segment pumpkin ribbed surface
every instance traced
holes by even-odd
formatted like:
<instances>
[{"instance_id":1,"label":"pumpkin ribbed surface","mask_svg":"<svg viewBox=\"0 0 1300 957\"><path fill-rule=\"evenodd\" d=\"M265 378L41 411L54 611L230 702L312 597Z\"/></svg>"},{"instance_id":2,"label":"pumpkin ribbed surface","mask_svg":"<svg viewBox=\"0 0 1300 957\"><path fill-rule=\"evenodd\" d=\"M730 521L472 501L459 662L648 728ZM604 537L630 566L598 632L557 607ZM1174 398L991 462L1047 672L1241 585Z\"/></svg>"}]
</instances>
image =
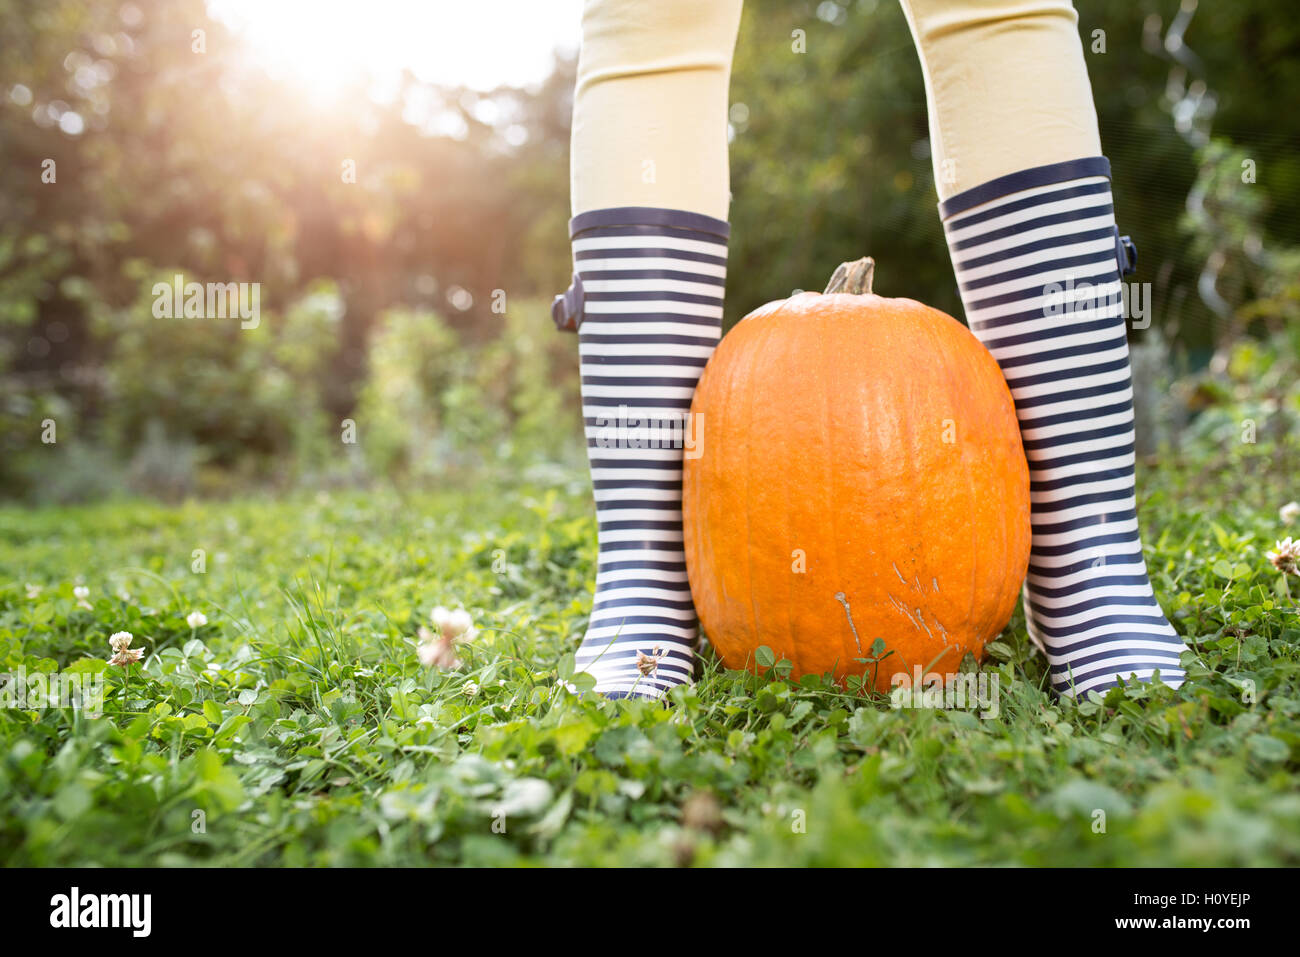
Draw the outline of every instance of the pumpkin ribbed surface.
<instances>
[{"instance_id":1,"label":"pumpkin ribbed surface","mask_svg":"<svg viewBox=\"0 0 1300 957\"><path fill-rule=\"evenodd\" d=\"M685 548L692 595L705 633L728 668L754 668L756 648L765 645L794 663L794 674L863 672L873 642L880 637L892 654L873 668L877 690L887 691L896 671L956 672L966 651L981 659L984 644L1006 626L1025 575L1030 545L1029 476L1011 396L994 358L960 322L919 302L862 294L803 294L756 309L724 337L699 381L692 407L698 444L684 461L683 502Z\"/></svg>"}]
</instances>

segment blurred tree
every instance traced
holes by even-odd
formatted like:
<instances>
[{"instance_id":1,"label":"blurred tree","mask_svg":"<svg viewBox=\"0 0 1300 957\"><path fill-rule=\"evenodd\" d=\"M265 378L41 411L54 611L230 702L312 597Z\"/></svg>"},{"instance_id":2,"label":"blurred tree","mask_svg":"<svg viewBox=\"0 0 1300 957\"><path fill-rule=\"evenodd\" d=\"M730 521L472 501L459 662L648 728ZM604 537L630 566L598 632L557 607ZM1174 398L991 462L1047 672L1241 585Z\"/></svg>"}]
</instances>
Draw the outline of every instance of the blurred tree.
<instances>
[{"instance_id":1,"label":"blurred tree","mask_svg":"<svg viewBox=\"0 0 1300 957\"><path fill-rule=\"evenodd\" d=\"M157 418L152 443L193 442L195 462L237 470L240 459L310 457L314 434L357 412L359 396L382 393L368 362L420 333L417 325L377 351L373 340L383 314L444 317L427 335L443 350L475 349L520 332L514 304L558 292L569 280L567 148L575 61L557 58L551 78L531 89L433 89L407 75L393 89L346 88L322 103L267 73L199 0L0 0L0 363L0 495L32 490L57 460L39 441L43 419L57 418L60 438L105 446L79 452L82 461L129 460ZM1300 21L1268 0L1198 6L1191 0L1077 0L1106 152L1114 163L1118 219L1142 250L1138 280L1153 283L1162 342L1201 353L1286 297L1278 275L1300 244ZM962 315L936 212L921 72L902 13L893 0L747 0L733 74L731 119L733 200L728 322L795 288L819 288L837 262L868 252L878 258L880 292L917 298ZM259 282L268 328L251 331L153 318L141 285L180 272L193 281ZM515 375L457 377L450 399L459 417L481 397L509 423L529 418L501 383L540 383ZM540 367L555 385L570 389L572 340L560 336ZM1232 183L1224 156L1253 162L1255 183ZM1207 290L1225 299L1226 311L1207 307L1206 269L1219 256L1227 265ZM514 368L529 348L473 353ZM206 30L204 53L193 49L194 29ZM1209 217L1196 215L1197 196L1210 198ZM543 309L527 308L549 332Z\"/></svg>"},{"instance_id":2,"label":"blurred tree","mask_svg":"<svg viewBox=\"0 0 1300 957\"><path fill-rule=\"evenodd\" d=\"M733 248L729 273L729 323L764 301L788 295L793 288L819 288L837 263L869 252L880 262L878 287L883 294L919 298L960 318L961 310L938 219L920 67L901 8L891 0L746 0L732 83ZM1181 214L1198 172L1197 145L1179 130L1191 121L1187 85L1215 118L1215 126L1268 171L1254 202L1268 202L1263 243L1299 244L1300 184L1300 56L1300 23L1267 1L1209 5L1198 10L1193 0L1078 0L1080 25L1106 153L1112 159L1118 221L1140 244L1140 273L1133 279L1156 284L1158 323L1183 346L1208 346L1222 326L1195 291L1203 263L1190 255ZM1194 74L1166 45L1186 59L1194 46ZM1187 30L1170 32L1178 15Z\"/></svg>"}]
</instances>

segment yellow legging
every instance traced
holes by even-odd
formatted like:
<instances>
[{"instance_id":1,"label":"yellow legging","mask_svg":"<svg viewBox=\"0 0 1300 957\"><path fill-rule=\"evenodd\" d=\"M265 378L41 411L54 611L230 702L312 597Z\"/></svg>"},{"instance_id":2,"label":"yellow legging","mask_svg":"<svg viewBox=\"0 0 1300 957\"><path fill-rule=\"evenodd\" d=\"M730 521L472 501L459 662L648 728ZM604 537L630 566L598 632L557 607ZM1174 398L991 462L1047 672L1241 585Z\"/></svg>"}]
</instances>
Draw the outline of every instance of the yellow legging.
<instances>
[{"instance_id":1,"label":"yellow legging","mask_svg":"<svg viewBox=\"0 0 1300 957\"><path fill-rule=\"evenodd\" d=\"M743 0L586 0L572 128L571 191L573 213L620 206L648 206L687 210L727 220L730 195L726 135L729 75ZM901 0L923 64L936 183L941 200L1008 173L1072 159L1101 155L1096 116L1077 26L1077 16L1069 0Z\"/></svg>"}]
</instances>

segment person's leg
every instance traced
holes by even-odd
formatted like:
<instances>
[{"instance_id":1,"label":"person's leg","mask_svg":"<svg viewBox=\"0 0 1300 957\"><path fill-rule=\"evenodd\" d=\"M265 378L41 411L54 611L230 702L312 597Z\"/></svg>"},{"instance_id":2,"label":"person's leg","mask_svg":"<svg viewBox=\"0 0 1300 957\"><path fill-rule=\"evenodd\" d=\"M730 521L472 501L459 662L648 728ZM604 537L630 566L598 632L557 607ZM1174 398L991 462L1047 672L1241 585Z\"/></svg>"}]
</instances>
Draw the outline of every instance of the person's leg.
<instances>
[{"instance_id":1,"label":"person's leg","mask_svg":"<svg viewBox=\"0 0 1300 957\"><path fill-rule=\"evenodd\" d=\"M1156 602L1142 554L1134 492L1134 423L1130 367L1120 288L1134 252L1116 230L1110 185L1074 11L1068 0L902 0L925 72L935 172L946 236L969 326L998 360L1013 394L1031 473L1033 542L1024 603L1031 635L1048 656L1053 687L1063 695L1106 689L1122 678L1181 684L1183 644Z\"/></svg>"},{"instance_id":2,"label":"person's leg","mask_svg":"<svg viewBox=\"0 0 1300 957\"><path fill-rule=\"evenodd\" d=\"M681 502L682 446L662 447L663 431L651 431L648 422L674 426L681 436L697 381L720 336L727 249L729 192L726 137L728 83L742 0L586 0L574 109L571 153L574 283L553 307L557 326L578 330L583 410L599 527L598 568L592 614L577 656L577 668L594 675L597 691L610 696L659 696L692 676L697 625L683 554Z\"/></svg>"}]
</instances>

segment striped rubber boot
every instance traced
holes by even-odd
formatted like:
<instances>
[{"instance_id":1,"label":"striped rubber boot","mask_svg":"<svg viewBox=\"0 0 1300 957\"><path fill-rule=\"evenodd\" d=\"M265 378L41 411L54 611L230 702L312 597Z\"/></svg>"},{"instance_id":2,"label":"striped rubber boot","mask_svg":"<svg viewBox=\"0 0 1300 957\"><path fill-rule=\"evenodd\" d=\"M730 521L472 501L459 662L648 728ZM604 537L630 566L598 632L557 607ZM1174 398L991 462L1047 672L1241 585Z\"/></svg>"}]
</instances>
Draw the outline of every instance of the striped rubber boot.
<instances>
[{"instance_id":1,"label":"striped rubber boot","mask_svg":"<svg viewBox=\"0 0 1300 957\"><path fill-rule=\"evenodd\" d=\"M1138 530L1134 484L1135 452L1131 376L1120 280L1137 260L1132 244L1115 227L1107 159L1096 157L1035 168L996 179L946 200L939 205L969 327L998 360L1014 399L1031 475L1032 550L1023 600L1031 637L1049 658L1052 687L1065 696L1112 688L1119 679L1160 680L1177 688L1185 676L1179 655L1187 649L1157 604L1147 573Z\"/></svg>"},{"instance_id":2,"label":"striped rubber boot","mask_svg":"<svg viewBox=\"0 0 1300 957\"><path fill-rule=\"evenodd\" d=\"M726 222L695 213L657 208L629 207L583 212L570 225L575 265L574 285L552 306L557 327L578 331L584 422L598 517L598 565L593 606L586 634L576 654L577 670L592 674L596 691L611 697L662 697L672 686L692 680L697 623L685 567L681 505L682 455L689 454L693 436L688 417L695 386L720 337L729 226Z\"/></svg>"}]
</instances>

